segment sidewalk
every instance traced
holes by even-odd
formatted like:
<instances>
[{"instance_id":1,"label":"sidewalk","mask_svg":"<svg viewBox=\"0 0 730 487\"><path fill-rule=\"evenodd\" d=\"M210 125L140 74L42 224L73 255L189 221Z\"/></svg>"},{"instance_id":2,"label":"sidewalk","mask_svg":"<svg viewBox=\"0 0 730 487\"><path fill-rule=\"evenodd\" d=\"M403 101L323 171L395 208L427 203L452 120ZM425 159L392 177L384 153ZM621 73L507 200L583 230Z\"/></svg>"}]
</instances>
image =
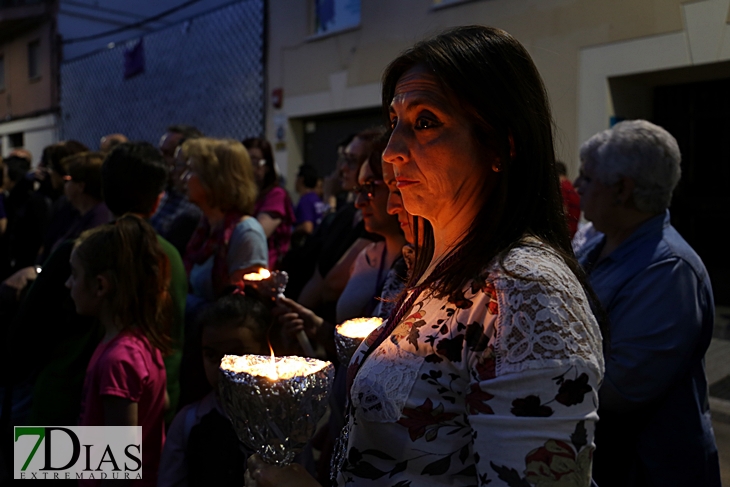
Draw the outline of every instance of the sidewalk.
<instances>
[{"instance_id":1,"label":"sidewalk","mask_svg":"<svg viewBox=\"0 0 730 487\"><path fill-rule=\"evenodd\" d=\"M720 466L723 486L730 486L730 307L717 306L716 311L716 320L714 337L705 357L707 378L710 389L710 407L712 414L714 431L720 458Z\"/></svg>"}]
</instances>

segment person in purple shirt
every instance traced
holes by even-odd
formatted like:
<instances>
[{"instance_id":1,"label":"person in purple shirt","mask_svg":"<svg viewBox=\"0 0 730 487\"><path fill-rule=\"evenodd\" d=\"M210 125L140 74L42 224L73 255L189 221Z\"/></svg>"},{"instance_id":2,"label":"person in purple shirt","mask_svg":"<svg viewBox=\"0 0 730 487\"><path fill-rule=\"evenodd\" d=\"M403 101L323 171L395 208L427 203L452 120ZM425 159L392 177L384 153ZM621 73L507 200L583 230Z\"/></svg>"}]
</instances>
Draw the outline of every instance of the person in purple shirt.
<instances>
[{"instance_id":1,"label":"person in purple shirt","mask_svg":"<svg viewBox=\"0 0 730 487\"><path fill-rule=\"evenodd\" d=\"M312 165L305 164L300 166L296 181L296 190L300 197L299 201L295 209L295 225L294 235L302 235L305 237L313 233L319 226L327 209L327 205L323 203L316 191L317 184L319 178L316 170Z\"/></svg>"},{"instance_id":2,"label":"person in purple shirt","mask_svg":"<svg viewBox=\"0 0 730 487\"><path fill-rule=\"evenodd\" d=\"M714 304L710 280L702 260L670 223L669 205L673 191L680 178L680 153L676 140L665 130L644 120L625 121L590 138L581 148L581 168L577 186L585 216L599 232L580 249L577 256L609 318L610 329L605 359L606 373L600 391L593 474L596 483L602 487L663 486L720 487L719 461L708 405L708 388L704 365L704 356L711 341L714 323Z\"/></svg>"}]
</instances>

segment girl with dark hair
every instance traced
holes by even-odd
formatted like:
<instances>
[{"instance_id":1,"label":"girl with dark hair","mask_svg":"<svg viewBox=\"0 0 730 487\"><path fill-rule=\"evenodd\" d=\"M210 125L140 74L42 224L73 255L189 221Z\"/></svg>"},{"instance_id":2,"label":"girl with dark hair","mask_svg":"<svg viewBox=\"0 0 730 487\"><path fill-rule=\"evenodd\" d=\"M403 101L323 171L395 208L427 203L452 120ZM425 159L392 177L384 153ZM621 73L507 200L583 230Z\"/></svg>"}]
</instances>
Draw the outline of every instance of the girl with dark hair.
<instances>
[{"instance_id":1,"label":"girl with dark hair","mask_svg":"<svg viewBox=\"0 0 730 487\"><path fill-rule=\"evenodd\" d=\"M94 352L88 365L83 390L80 426L142 426L142 469L145 475L138 485L156 485L158 466L164 440L164 410L169 401L166 391L166 373L162 355L171 352L170 325L172 317L172 304L168 288L170 277L170 264L151 226L140 217L128 214L111 224L101 226L83 233L76 242L71 257L71 275L66 282L78 314L98 318L105 331L105 336ZM98 485L100 481L86 480L80 485Z\"/></svg>"},{"instance_id":2,"label":"girl with dark hair","mask_svg":"<svg viewBox=\"0 0 730 487\"><path fill-rule=\"evenodd\" d=\"M253 214L261 224L267 237L270 270L276 269L280 261L289 249L293 225L295 218L292 202L286 190L279 185L279 176L275 166L271 144L264 138L248 138L242 141L249 153L259 191Z\"/></svg>"},{"instance_id":3,"label":"girl with dark hair","mask_svg":"<svg viewBox=\"0 0 730 487\"><path fill-rule=\"evenodd\" d=\"M598 387L603 377L602 337L591 308L592 294L571 252L555 166L550 109L542 81L526 49L505 31L479 26L455 28L413 46L389 65L383 77L383 103L393 131L382 159L392 164L405 208L424 224L415 223L417 248L414 269L406 289L386 321L364 341L353 356L348 372L349 414L333 464L333 477L339 485L412 485L590 485ZM296 485L305 485L297 468L274 469L255 456L249 462L248 477L260 486L284 485L297 474Z\"/></svg>"}]
</instances>

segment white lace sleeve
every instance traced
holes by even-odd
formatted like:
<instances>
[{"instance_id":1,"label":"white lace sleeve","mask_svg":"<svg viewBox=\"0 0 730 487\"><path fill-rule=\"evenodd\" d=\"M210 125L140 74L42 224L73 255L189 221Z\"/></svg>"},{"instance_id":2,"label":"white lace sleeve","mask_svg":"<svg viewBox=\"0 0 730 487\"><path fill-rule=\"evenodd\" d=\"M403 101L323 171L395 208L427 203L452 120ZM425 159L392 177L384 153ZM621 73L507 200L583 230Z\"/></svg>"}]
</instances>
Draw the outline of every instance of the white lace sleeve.
<instances>
[{"instance_id":1,"label":"white lace sleeve","mask_svg":"<svg viewBox=\"0 0 730 487\"><path fill-rule=\"evenodd\" d=\"M577 278L556 253L538 244L515 248L509 253L502 264L492 266L488 279L494 283L499 307L494 344L497 376L532 369L561 366L567 364L586 365L602 378L604 369L601 335L587 298Z\"/></svg>"}]
</instances>

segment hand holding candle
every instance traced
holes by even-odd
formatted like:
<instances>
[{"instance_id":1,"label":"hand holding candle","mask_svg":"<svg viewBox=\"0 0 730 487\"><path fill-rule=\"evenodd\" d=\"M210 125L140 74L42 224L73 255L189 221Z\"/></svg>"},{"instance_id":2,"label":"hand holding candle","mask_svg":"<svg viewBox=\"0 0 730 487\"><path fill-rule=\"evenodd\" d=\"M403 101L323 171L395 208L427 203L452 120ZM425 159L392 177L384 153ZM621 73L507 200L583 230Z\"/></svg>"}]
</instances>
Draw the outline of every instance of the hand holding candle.
<instances>
[{"instance_id":1,"label":"hand holding candle","mask_svg":"<svg viewBox=\"0 0 730 487\"><path fill-rule=\"evenodd\" d=\"M261 269L259 272L246 274L243 277L245 284L250 286L257 290L261 295L276 301L284 297L284 293L288 282L288 274L283 271L277 271L271 272L266 269ZM303 330L296 335L297 339L305 354L310 357L314 357L315 353L310 341Z\"/></svg>"},{"instance_id":2,"label":"hand holding candle","mask_svg":"<svg viewBox=\"0 0 730 487\"><path fill-rule=\"evenodd\" d=\"M267 357L255 355L234 356L226 355L221 362L219 387L222 404L240 440L248 447L257 451L268 464L288 465L314 434L316 425L326 410L328 396L334 376L334 368L331 363L303 357Z\"/></svg>"}]
</instances>

